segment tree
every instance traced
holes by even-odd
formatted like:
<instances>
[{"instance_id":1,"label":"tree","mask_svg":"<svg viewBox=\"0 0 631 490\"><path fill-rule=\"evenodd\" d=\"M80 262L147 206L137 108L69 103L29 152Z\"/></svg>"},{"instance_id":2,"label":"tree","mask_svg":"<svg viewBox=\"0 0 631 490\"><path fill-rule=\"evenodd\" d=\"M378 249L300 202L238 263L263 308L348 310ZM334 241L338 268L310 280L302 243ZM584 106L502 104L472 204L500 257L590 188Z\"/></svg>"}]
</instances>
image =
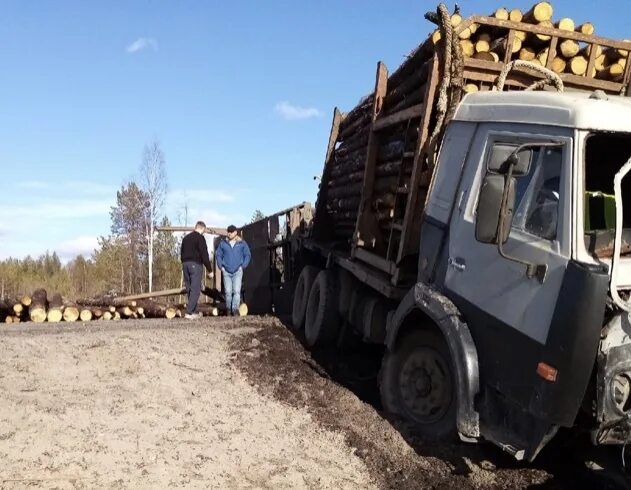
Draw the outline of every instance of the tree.
<instances>
[{"instance_id":1,"label":"tree","mask_svg":"<svg viewBox=\"0 0 631 490\"><path fill-rule=\"evenodd\" d=\"M181 283L182 271L178 252L179 248L178 240L172 232L161 232L156 234L155 247L155 266L154 270L155 276L155 283L158 289L170 289L176 287ZM165 216L160 223L160 226L171 226L171 222Z\"/></svg>"},{"instance_id":2,"label":"tree","mask_svg":"<svg viewBox=\"0 0 631 490\"><path fill-rule=\"evenodd\" d=\"M251 221L251 223L264 219L266 217L264 213L261 210L257 209L253 214Z\"/></svg>"},{"instance_id":3,"label":"tree","mask_svg":"<svg viewBox=\"0 0 631 490\"><path fill-rule=\"evenodd\" d=\"M149 197L135 182L131 182L124 186L117 192L116 205L111 208L112 230L112 236L124 244L127 258L127 285L124 289L132 293L143 291L142 272L147 261L148 237L147 233L149 214Z\"/></svg>"},{"instance_id":4,"label":"tree","mask_svg":"<svg viewBox=\"0 0 631 490\"><path fill-rule=\"evenodd\" d=\"M148 238L148 287L150 293L153 289L153 274L154 254L155 226L163 207L166 194L166 185L165 158L159 142L154 140L149 144L145 146L140 170L141 176L141 186L148 199L148 218L146 222L146 234Z\"/></svg>"}]
</instances>

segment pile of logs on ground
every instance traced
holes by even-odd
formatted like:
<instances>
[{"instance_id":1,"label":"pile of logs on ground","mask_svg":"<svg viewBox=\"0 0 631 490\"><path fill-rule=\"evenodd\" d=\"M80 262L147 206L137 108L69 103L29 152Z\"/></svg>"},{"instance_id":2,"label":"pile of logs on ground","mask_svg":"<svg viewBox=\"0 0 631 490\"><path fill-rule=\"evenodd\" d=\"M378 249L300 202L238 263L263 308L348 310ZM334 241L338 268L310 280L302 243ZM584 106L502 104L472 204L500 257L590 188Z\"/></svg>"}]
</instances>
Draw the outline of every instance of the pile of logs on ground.
<instances>
[{"instance_id":1,"label":"pile of logs on ground","mask_svg":"<svg viewBox=\"0 0 631 490\"><path fill-rule=\"evenodd\" d=\"M7 323L35 322L35 323L80 322L154 318L162 318L171 319L184 317L187 305L160 302L155 298L161 298L180 295L185 293L184 289L177 288L169 290L123 297L103 297L70 301L63 299L60 294L48 295L45 289L37 289L30 295L26 295L14 300L0 300L0 322ZM211 302L200 302L196 310L204 316L218 316L225 315L227 311L223 297L216 289L206 288L201 292L209 298ZM240 308L240 315L247 316L247 306L243 303Z\"/></svg>"},{"instance_id":2,"label":"pile of logs on ground","mask_svg":"<svg viewBox=\"0 0 631 490\"><path fill-rule=\"evenodd\" d=\"M378 146L373 189L369 192L371 211L377 218L383 234L397 240L395 230L401 231L405 204L405 196L409 191L419 133L427 128L420 128L422 107L428 80L431 80L431 61L436 53L442 54L441 32L437 30L408 56L405 62L388 77L380 107L373 107L374 93L367 96L353 109L342 117L325 181L320 184L326 188L326 210L332 221L334 236L345 241L350 241L356 226L362 194L369 139L382 118L402 121L379 130ZM467 60L474 59L499 65L515 59L525 60L551 68L554 72L596 80L620 82L625 74L629 52L625 50L600 47L594 34L594 26L590 22L578 23L570 18L553 19L553 6L547 2L539 2L526 12L520 10L500 8L489 16L464 19L458 12L451 15L451 23L457 34L465 63L464 78L464 93L492 89L500 69L490 70L486 81L474 80L472 69L467 68ZM554 36L522 31L518 27L526 28L533 25L557 29ZM589 36L590 42L580 42L562 37L561 31ZM428 188L431 174L421 179L419 193ZM417 117L399 118L405 112L414 113ZM428 122L430 135L434 121L433 115ZM492 23L477 20L491 17ZM594 68L587 73L590 61ZM511 91L517 87L507 86ZM554 58L548 63L551 53Z\"/></svg>"}]
</instances>

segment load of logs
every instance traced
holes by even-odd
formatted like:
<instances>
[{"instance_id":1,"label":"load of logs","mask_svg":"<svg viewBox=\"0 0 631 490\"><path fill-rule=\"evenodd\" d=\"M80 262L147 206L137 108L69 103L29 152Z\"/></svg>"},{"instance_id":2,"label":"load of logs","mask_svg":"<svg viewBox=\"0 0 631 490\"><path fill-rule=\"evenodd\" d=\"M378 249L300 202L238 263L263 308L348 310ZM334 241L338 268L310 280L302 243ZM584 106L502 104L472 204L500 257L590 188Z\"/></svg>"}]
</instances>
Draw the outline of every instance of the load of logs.
<instances>
[{"instance_id":1,"label":"load of logs","mask_svg":"<svg viewBox=\"0 0 631 490\"><path fill-rule=\"evenodd\" d=\"M59 293L48 296L46 289L36 289L31 295L26 295L14 300L0 300L0 322L11 324L12 323L32 322L37 323L79 322L153 318L165 318L170 320L176 318L183 318L187 307L183 304L165 303L158 302L155 298L181 295L185 294L185 290L180 288L130 296L118 297L103 297L71 301L65 300ZM207 303L199 302L196 311L204 316L218 316L225 315L227 311L223 297L219 291L206 287L201 292L211 300ZM247 306L243 303L239 310L241 316L247 315Z\"/></svg>"},{"instance_id":2,"label":"load of logs","mask_svg":"<svg viewBox=\"0 0 631 490\"><path fill-rule=\"evenodd\" d=\"M458 11L451 16L451 23L457 35L464 60L471 58L486 62L502 63L513 60L524 60L551 68L554 72L593 79L620 82L624 76L629 53L625 50L601 47L594 43L581 43L558 35L553 44L551 35L537 34L519 30L520 25L528 24L555 28L561 31L571 31L593 36L594 26L589 22L578 24L569 18L553 19L553 6L547 2L539 2L526 12L520 10L500 8L490 15L498 26L465 20ZM326 188L326 210L332 220L334 235L342 241L350 242L356 226L364 181L364 171L370 135L374 122L374 114L376 110L382 119L423 103L424 88L431 75L431 60L436 52L441 53L441 32L437 30L408 56L405 62L387 78L386 91L380 108L373 108L374 93L367 96L341 120L335 146L327 168L326 179L320 184ZM382 232L393 240L397 239L392 229L401 229L402 213L400 202L404 204L410 183L419 134L420 118L409 118L380 131L374 180L370 203L372 212L377 219ZM464 93L493 89L493 83L472 80L465 67ZM421 180L421 192L429 186L430 175ZM593 69L587 73L592 58ZM549 62L548 58L551 53L554 58Z\"/></svg>"}]
</instances>

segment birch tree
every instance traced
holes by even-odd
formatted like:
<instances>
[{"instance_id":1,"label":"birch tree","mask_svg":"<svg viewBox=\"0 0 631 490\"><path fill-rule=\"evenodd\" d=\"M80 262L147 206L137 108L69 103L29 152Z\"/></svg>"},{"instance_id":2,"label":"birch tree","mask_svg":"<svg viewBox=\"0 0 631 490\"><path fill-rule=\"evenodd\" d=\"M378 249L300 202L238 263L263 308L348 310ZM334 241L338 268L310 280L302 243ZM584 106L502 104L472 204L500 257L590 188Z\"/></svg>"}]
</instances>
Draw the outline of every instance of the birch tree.
<instances>
[{"instance_id":1,"label":"birch tree","mask_svg":"<svg viewBox=\"0 0 631 490\"><path fill-rule=\"evenodd\" d=\"M146 234L147 232L148 252L148 290L152 293L153 285L154 248L155 240L155 228L163 208L166 196L167 188L166 182L165 157L158 140L154 140L146 146L145 144L140 172L141 176L141 186L148 198L148 215Z\"/></svg>"}]
</instances>

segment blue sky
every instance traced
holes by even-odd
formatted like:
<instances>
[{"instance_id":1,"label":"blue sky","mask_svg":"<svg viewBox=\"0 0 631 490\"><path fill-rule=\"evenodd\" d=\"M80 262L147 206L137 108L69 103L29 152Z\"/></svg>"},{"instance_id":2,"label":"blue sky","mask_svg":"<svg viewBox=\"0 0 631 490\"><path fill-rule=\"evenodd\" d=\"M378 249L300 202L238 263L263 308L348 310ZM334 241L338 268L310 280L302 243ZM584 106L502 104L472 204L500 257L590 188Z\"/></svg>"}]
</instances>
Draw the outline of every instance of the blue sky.
<instances>
[{"instance_id":1,"label":"blue sky","mask_svg":"<svg viewBox=\"0 0 631 490\"><path fill-rule=\"evenodd\" d=\"M0 257L34 255L56 249L66 258L78 253L90 253L97 236L109 234L109 210L119 186L137 174L144 144L157 137L166 155L169 192L166 212L174 223L187 201L190 221L204 218L210 225L243 224L258 207L267 214L305 200L315 202L317 188L312 176L320 174L334 105L346 111L373 88L376 61L383 60L392 71L433 28L422 16L435 2L319 1L172 2L168 1L42 1L4 0L0 3L0 242ZM626 1L600 2L597 10L592 2L554 1L555 17L571 16L578 22L593 20L598 34L609 37L631 37ZM464 14L489 13L500 5L494 1L459 1ZM534 2L518 0L507 6L526 8Z\"/></svg>"}]
</instances>

